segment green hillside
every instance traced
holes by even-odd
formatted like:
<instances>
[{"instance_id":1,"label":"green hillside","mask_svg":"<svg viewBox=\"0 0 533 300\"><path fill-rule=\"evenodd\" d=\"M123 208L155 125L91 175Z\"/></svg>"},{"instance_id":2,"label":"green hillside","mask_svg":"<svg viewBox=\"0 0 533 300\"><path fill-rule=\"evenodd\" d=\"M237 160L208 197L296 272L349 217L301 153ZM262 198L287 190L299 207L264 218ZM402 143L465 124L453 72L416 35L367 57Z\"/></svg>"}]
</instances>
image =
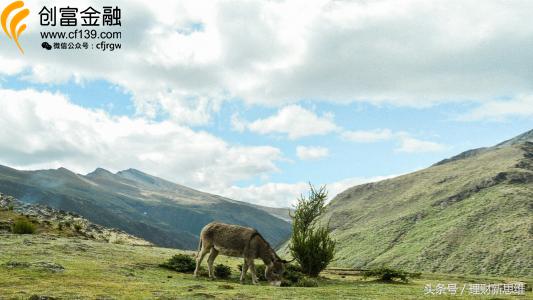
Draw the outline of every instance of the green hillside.
<instances>
[{"instance_id":1,"label":"green hillside","mask_svg":"<svg viewBox=\"0 0 533 300\"><path fill-rule=\"evenodd\" d=\"M492 147L469 151L425 169L406 175L378 182L355 186L337 195L329 204L327 213L322 221L329 222L338 243L338 252L334 264L338 266L363 268L384 265L400 267L405 269L430 272L480 274L533 275L533 185L533 130L516 138Z\"/></svg>"},{"instance_id":2,"label":"green hillside","mask_svg":"<svg viewBox=\"0 0 533 300\"><path fill-rule=\"evenodd\" d=\"M77 213L97 224L120 229L158 245L183 249L196 249L198 236L202 227L213 220L255 227L275 246L287 238L290 232L290 224L260 207L202 192L155 177L133 169L124 170L115 174L100 168L87 175L76 174L64 168L52 170L28 171L20 171L0 165L0 192L13 196L27 203L41 203L55 208Z\"/></svg>"}]
</instances>

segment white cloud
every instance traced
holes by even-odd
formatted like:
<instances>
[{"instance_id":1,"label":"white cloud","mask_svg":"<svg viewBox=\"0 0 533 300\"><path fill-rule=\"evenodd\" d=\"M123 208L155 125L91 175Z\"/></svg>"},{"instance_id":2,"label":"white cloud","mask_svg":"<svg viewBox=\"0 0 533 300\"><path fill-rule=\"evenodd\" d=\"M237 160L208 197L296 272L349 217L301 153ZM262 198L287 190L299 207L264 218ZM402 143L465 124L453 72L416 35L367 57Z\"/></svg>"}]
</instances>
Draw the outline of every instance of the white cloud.
<instances>
[{"instance_id":1,"label":"white cloud","mask_svg":"<svg viewBox=\"0 0 533 300\"><path fill-rule=\"evenodd\" d=\"M458 119L464 121L492 120L497 121L503 121L514 117L533 118L533 95L522 95L515 98L507 100L491 101L484 102L480 106L465 114L461 115Z\"/></svg>"},{"instance_id":2,"label":"white cloud","mask_svg":"<svg viewBox=\"0 0 533 300\"><path fill-rule=\"evenodd\" d=\"M226 189L218 191L219 194L234 199L271 207L291 207L295 205L300 195L307 195L309 188L308 183L302 182L296 183L268 183L261 185L253 185L246 187L242 187L232 186ZM350 178L326 184L329 196L328 200L332 199L341 192L353 186L366 183L379 181L399 176L397 175L392 175L388 176L380 176L365 178Z\"/></svg>"},{"instance_id":3,"label":"white cloud","mask_svg":"<svg viewBox=\"0 0 533 300\"><path fill-rule=\"evenodd\" d=\"M351 141L365 143L371 143L379 141L388 140L394 137L392 131L388 129L376 129L374 130L370 130L366 131L362 130L354 131L346 131L342 132L341 136L345 139Z\"/></svg>"},{"instance_id":4,"label":"white cloud","mask_svg":"<svg viewBox=\"0 0 533 300\"><path fill-rule=\"evenodd\" d=\"M399 139L400 139L400 147L395 150L399 152L412 153L438 152L445 150L447 148L445 145L434 142L416 139L407 135L401 135Z\"/></svg>"},{"instance_id":5,"label":"white cloud","mask_svg":"<svg viewBox=\"0 0 533 300\"><path fill-rule=\"evenodd\" d=\"M26 78L41 82L78 81L104 79L120 86L133 95L138 114L152 117L159 113L168 113L174 122L199 125L207 123L223 102L232 99L269 106L283 106L305 100L340 102L364 101L376 104L385 103L418 107L452 101L486 101L516 94L533 95L531 52L532 53L533 26L529 13L533 8L532 1L488 1L479 6L479 1L470 0L440 1L411 0L399 2L392 0L364 1L195 1L132 1L118 0L114 3L123 9L123 49L115 53L92 51L83 52L83 59L75 51L51 51L44 54L39 33L42 28L35 13L24 21L29 25L20 40L26 52L22 57L15 46L7 41L0 48L0 62L11 62L2 72L10 74L27 74ZM36 13L42 5L50 5L45 1L26 1L26 6ZM90 1L93 6L105 5L105 1ZM201 24L200 30L191 30L191 24ZM76 4L81 7L90 3L83 1Z\"/></svg>"},{"instance_id":6,"label":"white cloud","mask_svg":"<svg viewBox=\"0 0 533 300\"><path fill-rule=\"evenodd\" d=\"M339 129L333 120L333 115L327 113L321 116L319 116L313 112L298 105L289 105L279 110L276 114L266 118L256 120L252 122L246 123L237 119L232 120L234 128L239 129L245 127L252 132L263 134L286 134L289 139L296 139L309 136L322 135L333 132Z\"/></svg>"},{"instance_id":7,"label":"white cloud","mask_svg":"<svg viewBox=\"0 0 533 300\"><path fill-rule=\"evenodd\" d=\"M296 151L298 157L302 160L313 160L323 158L328 156L329 154L329 149L325 147L315 147L297 146Z\"/></svg>"},{"instance_id":8,"label":"white cloud","mask_svg":"<svg viewBox=\"0 0 533 300\"><path fill-rule=\"evenodd\" d=\"M81 173L92 171L98 165L115 171L132 167L187 185L205 190L219 189L230 186L236 181L265 176L278 171L276 162L282 158L281 150L270 146L234 146L204 131L194 131L189 128L169 121L155 122L140 118L114 117L101 110L86 109L71 103L67 97L59 93L41 92L29 89L19 91L0 89L0 106L2 110L0 121L0 163L19 168L30 169L53 168L62 166Z\"/></svg>"},{"instance_id":9,"label":"white cloud","mask_svg":"<svg viewBox=\"0 0 533 300\"><path fill-rule=\"evenodd\" d=\"M377 129L373 130L343 131L341 137L349 141L361 143L373 143L383 141L396 141L400 146L395 150L396 152L411 153L439 152L448 148L442 144L430 141L422 140L412 137L412 135L404 131L395 132L389 129Z\"/></svg>"},{"instance_id":10,"label":"white cloud","mask_svg":"<svg viewBox=\"0 0 533 300\"><path fill-rule=\"evenodd\" d=\"M332 115L326 114L322 117L298 105L289 105L279 110L276 114L266 118L256 120L252 122L247 122L241 119L238 114L232 115L231 122L233 129L243 132L246 128L250 131L261 134L270 134L275 133L287 135L289 139L296 139L307 136L320 135L334 132L339 134L342 139L353 142L362 143L373 143L383 141L397 141L400 147L394 150L398 152L411 153L440 152L447 148L445 145L431 141L427 141L415 138L409 133L401 131L394 131L390 129L354 130L346 130L335 124ZM318 147L307 147L299 146L297 149L297 154L300 159L315 159L327 156L329 152L328 148Z\"/></svg>"}]
</instances>

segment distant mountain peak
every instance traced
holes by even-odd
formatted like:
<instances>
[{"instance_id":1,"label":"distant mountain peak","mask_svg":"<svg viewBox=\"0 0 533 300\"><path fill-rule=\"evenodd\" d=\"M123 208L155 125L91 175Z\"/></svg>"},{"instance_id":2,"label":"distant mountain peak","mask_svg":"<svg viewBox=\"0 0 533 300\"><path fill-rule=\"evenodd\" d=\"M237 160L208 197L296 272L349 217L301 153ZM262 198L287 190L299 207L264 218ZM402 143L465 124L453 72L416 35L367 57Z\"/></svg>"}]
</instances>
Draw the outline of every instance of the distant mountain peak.
<instances>
[{"instance_id":1,"label":"distant mountain peak","mask_svg":"<svg viewBox=\"0 0 533 300\"><path fill-rule=\"evenodd\" d=\"M78 177L78 175L70 170L66 168L62 167L59 168L50 170L48 170L58 175L70 177Z\"/></svg>"},{"instance_id":2,"label":"distant mountain peak","mask_svg":"<svg viewBox=\"0 0 533 300\"><path fill-rule=\"evenodd\" d=\"M496 145L495 147L509 146L511 145L522 144L528 142L533 142L533 129L532 129L528 131L508 140Z\"/></svg>"},{"instance_id":3,"label":"distant mountain peak","mask_svg":"<svg viewBox=\"0 0 533 300\"><path fill-rule=\"evenodd\" d=\"M130 180L143 184L152 186L157 185L157 186L164 185L169 187L173 187L176 185L173 183L163 179L143 172L139 170L132 168L128 168L130 169L120 171L115 174L118 176Z\"/></svg>"},{"instance_id":4,"label":"distant mountain peak","mask_svg":"<svg viewBox=\"0 0 533 300\"><path fill-rule=\"evenodd\" d=\"M102 176L107 176L114 175L113 173L103 168L100 167L91 172L86 175L87 177Z\"/></svg>"}]
</instances>

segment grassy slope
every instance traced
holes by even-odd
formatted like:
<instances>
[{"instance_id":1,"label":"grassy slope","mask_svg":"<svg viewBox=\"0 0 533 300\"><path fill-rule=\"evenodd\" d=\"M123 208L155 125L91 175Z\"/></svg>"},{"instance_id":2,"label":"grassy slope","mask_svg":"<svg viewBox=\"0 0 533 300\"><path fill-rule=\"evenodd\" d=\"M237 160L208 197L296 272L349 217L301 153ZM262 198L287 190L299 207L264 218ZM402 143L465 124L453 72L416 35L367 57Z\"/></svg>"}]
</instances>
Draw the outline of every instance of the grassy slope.
<instances>
[{"instance_id":1,"label":"grassy slope","mask_svg":"<svg viewBox=\"0 0 533 300\"><path fill-rule=\"evenodd\" d=\"M331 203L324 220L329 220L338 244L338 251L334 265L361 267L377 266L383 264L430 272L481 274L533 275L533 244L531 236L533 186L531 182L513 182L507 179L491 187L491 183L502 171L510 176L530 176L533 172L527 168L516 168L517 164L525 159L524 146L516 145L485 152L474 157L453 161L389 180L354 187L338 195Z\"/></svg>"},{"instance_id":2,"label":"grassy slope","mask_svg":"<svg viewBox=\"0 0 533 300\"><path fill-rule=\"evenodd\" d=\"M234 274L231 279L211 281L206 278L195 279L189 274L182 274L159 268L158 264L179 251L171 249L110 244L71 237L53 237L45 235L22 235L0 234L0 298L26 298L34 294L66 298L112 299L116 298L137 299L158 298L162 299L175 298L262 299L414 299L424 298L424 284L453 283L462 284L467 282L480 283L511 282L516 279L481 277L449 277L442 275L429 275L408 284L387 284L363 280L356 276L347 276L343 278L337 275L325 274L318 288L277 288L264 285L258 286L247 285L238 284L236 267L240 260L220 256L216 262L232 265ZM11 261L28 262L46 261L62 265L66 270L56 273L35 267L17 268L7 268L4 264ZM460 299L487 299L487 297L473 296ZM499 299L516 299L516 296L500 296ZM439 299L446 297L431 297Z\"/></svg>"}]
</instances>

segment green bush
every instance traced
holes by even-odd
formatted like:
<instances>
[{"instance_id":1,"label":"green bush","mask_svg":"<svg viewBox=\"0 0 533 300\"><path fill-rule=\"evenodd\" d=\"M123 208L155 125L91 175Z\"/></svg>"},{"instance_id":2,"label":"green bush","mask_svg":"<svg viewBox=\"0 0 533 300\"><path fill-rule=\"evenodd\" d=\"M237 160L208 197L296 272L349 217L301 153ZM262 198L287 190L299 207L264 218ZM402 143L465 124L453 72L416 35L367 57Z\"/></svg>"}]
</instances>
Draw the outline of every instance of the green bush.
<instances>
[{"instance_id":1,"label":"green bush","mask_svg":"<svg viewBox=\"0 0 533 300\"><path fill-rule=\"evenodd\" d=\"M36 230L35 225L26 219L19 219L14 222L14 223L12 227L12 232L16 234L31 234L35 233Z\"/></svg>"},{"instance_id":2,"label":"green bush","mask_svg":"<svg viewBox=\"0 0 533 300\"><path fill-rule=\"evenodd\" d=\"M283 278L291 282L292 283L296 283L301 280L300 279L304 277L304 275L300 267L296 265L292 264L288 264L287 266L286 264L284 275L283 273Z\"/></svg>"},{"instance_id":3,"label":"green bush","mask_svg":"<svg viewBox=\"0 0 533 300\"><path fill-rule=\"evenodd\" d=\"M295 284L295 286L300 287L318 287L318 282L317 280L313 278L309 278L303 277Z\"/></svg>"},{"instance_id":4,"label":"green bush","mask_svg":"<svg viewBox=\"0 0 533 300\"><path fill-rule=\"evenodd\" d=\"M336 243L330 236L330 232L328 227L317 224L317 221L324 212L327 198L327 192L325 186L320 187L317 191L311 184L308 197L300 196L293 215L291 214L293 220L292 225L292 234L289 246L291 254L296 260L302 268L303 273L312 277L317 277L320 272L331 262L334 256Z\"/></svg>"},{"instance_id":5,"label":"green bush","mask_svg":"<svg viewBox=\"0 0 533 300\"><path fill-rule=\"evenodd\" d=\"M8 207L8 211L13 211L14 209L14 205L12 204L11 203Z\"/></svg>"},{"instance_id":6,"label":"green bush","mask_svg":"<svg viewBox=\"0 0 533 300\"><path fill-rule=\"evenodd\" d=\"M318 287L318 280L314 278L312 278L306 277L302 275L297 281L292 281L288 279L282 279L280 287Z\"/></svg>"},{"instance_id":7,"label":"green bush","mask_svg":"<svg viewBox=\"0 0 533 300\"><path fill-rule=\"evenodd\" d=\"M378 268L367 270L363 272L363 278L373 277L377 278L381 281L386 282L393 282L396 278L406 283L411 279L420 277L422 273L410 273L402 270L385 267Z\"/></svg>"},{"instance_id":8,"label":"green bush","mask_svg":"<svg viewBox=\"0 0 533 300\"><path fill-rule=\"evenodd\" d=\"M177 254L172 257L166 262L162 264L160 264L160 267L162 267L173 270L179 272L185 273L189 273L193 272L196 266L196 262L195 261L191 256L183 254Z\"/></svg>"},{"instance_id":9,"label":"green bush","mask_svg":"<svg viewBox=\"0 0 533 300\"><path fill-rule=\"evenodd\" d=\"M214 267L214 273L215 277L223 279L225 279L231 276L231 268L228 266L223 264L219 264Z\"/></svg>"},{"instance_id":10,"label":"green bush","mask_svg":"<svg viewBox=\"0 0 533 300\"><path fill-rule=\"evenodd\" d=\"M79 233L80 231L81 233L82 225L79 223L75 223L74 226L74 230Z\"/></svg>"}]
</instances>

